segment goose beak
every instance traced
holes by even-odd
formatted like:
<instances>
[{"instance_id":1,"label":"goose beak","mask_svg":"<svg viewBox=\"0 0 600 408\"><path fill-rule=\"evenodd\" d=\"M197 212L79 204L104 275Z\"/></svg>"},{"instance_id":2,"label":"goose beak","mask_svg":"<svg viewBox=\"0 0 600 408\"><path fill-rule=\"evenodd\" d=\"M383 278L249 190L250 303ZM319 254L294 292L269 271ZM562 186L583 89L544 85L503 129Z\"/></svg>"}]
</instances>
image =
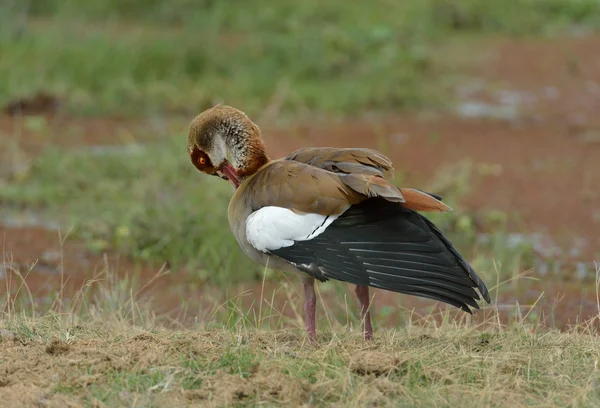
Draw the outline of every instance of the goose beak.
<instances>
[{"instance_id":1,"label":"goose beak","mask_svg":"<svg viewBox=\"0 0 600 408\"><path fill-rule=\"evenodd\" d=\"M225 161L224 164L221 165L219 169L219 173L222 173L222 178L230 180L236 189L240 184L240 180L238 175L235 169L229 162Z\"/></svg>"}]
</instances>

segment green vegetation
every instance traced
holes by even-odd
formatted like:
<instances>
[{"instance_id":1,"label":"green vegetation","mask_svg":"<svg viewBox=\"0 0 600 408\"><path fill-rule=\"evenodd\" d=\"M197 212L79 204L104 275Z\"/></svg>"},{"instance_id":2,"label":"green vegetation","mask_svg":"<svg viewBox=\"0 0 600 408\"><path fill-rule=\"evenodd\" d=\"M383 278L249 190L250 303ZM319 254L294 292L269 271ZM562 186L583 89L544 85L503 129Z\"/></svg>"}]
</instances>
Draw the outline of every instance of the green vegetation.
<instances>
[{"instance_id":1,"label":"green vegetation","mask_svg":"<svg viewBox=\"0 0 600 408\"><path fill-rule=\"evenodd\" d=\"M69 110L81 113L149 114L182 112L191 115L219 100L245 108L252 115L272 105L283 113L298 115L310 112L333 114L351 114L367 110L387 110L445 103L450 79L461 73L448 71L433 47L455 34L472 33L546 34L576 26L597 27L600 23L600 2L596 0L511 0L510 5L504 0L428 0L360 2L292 3L261 0L245 1L174 1L108 0L86 3L68 0L24 2L15 1L1 4L0 56L0 104L12 98L44 90L66 97Z\"/></svg>"},{"instance_id":2,"label":"green vegetation","mask_svg":"<svg viewBox=\"0 0 600 408\"><path fill-rule=\"evenodd\" d=\"M156 321L145 304L113 302L122 296L100 283L94 309L85 305L70 309L67 301L63 312L53 311L44 316L32 317L13 312L9 300L0 319L0 380L3 402L12 405L44 401L49 405L84 406L254 406L258 405L367 406L448 406L485 407L564 406L591 407L600 405L598 362L600 343L596 333L597 320L590 321L563 332L542 328L535 319L523 318L501 325L497 310L489 310L483 324L451 319L446 315L414 317L401 329L377 331L373 341L365 345L360 332L348 328L322 331L317 346L307 345L301 329L258 330L242 315L228 328L168 329ZM136 316L120 313L130 308L139 312ZM123 294L136 288L122 287Z\"/></svg>"}]
</instances>

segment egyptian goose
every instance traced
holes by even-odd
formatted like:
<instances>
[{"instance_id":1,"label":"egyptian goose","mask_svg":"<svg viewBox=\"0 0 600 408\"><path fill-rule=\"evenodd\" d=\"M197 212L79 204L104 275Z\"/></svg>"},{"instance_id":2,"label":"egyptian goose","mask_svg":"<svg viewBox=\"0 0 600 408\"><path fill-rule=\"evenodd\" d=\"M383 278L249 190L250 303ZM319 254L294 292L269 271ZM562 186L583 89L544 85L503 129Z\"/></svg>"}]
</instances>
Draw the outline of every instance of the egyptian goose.
<instances>
[{"instance_id":1,"label":"egyptian goose","mask_svg":"<svg viewBox=\"0 0 600 408\"><path fill-rule=\"evenodd\" d=\"M230 180L236 188L228 208L228 216L230 227L244 253L256 262L273 269L301 273L304 286L304 306L306 330L311 341L316 341L315 317L316 303L314 280L324 281L334 279L355 284L365 339L373 338L369 307L369 286L441 301L471 313L470 307L478 309L479 293L489 303L490 297L485 284L436 226L416 211L450 211L438 196L414 189L398 188L388 181L393 171L391 161L381 153L370 149L354 148L307 148L298 150L279 160L269 160L258 127L243 112L228 106L218 105L197 116L191 123L187 147L191 161L199 171Z\"/></svg>"}]
</instances>

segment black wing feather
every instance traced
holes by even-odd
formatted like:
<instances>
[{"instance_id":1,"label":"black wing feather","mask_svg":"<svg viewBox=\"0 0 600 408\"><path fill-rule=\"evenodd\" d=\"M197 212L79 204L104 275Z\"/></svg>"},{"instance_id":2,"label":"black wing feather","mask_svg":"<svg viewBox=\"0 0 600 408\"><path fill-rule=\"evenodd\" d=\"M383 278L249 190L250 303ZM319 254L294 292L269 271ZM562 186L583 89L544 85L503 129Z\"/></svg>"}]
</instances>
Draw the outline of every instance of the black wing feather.
<instances>
[{"instance_id":1,"label":"black wing feather","mask_svg":"<svg viewBox=\"0 0 600 408\"><path fill-rule=\"evenodd\" d=\"M366 285L416 296L429 298L450 304L471 313L469 306L479 309L477 302L480 298L475 288L489 304L490 300L487 288L471 267L435 225L423 216L396 203L391 203L379 198L373 198L352 207L336 220L320 235L308 241L299 241L289 247L270 252L293 264L299 269L322 281L334 279L358 285Z\"/></svg>"}]
</instances>

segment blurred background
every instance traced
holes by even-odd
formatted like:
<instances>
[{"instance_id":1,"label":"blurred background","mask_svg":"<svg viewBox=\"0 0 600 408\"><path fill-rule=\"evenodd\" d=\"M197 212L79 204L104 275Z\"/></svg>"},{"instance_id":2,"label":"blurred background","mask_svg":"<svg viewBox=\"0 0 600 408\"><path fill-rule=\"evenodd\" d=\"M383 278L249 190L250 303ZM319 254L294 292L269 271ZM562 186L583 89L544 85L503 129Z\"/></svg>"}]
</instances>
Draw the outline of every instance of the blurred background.
<instances>
[{"instance_id":1,"label":"blurred background","mask_svg":"<svg viewBox=\"0 0 600 408\"><path fill-rule=\"evenodd\" d=\"M298 278L258 267L242 255L228 227L226 209L233 188L226 182L201 176L191 165L185 149L188 126L193 116L219 102L245 110L259 125L272 158L306 146L372 147L392 157L397 171L396 184L440 193L456 211L433 217L483 277L504 316L523 316L561 328L596 313L596 261L600 256L600 0L377 0L369 2L158 0L39 1L5 0L0 5L0 229L3 260L0 264L0 294L5 304L42 313L60 302L116 303L135 297L169 323L180 325L209 324L229 319L232 313L255 314L261 296L279 318L268 321L271 326L301 323ZM376 323L390 327L404 323L407 309L426 314L447 309L430 301L376 291ZM333 321L345 322L354 299L344 284L319 284L320 294ZM113 289L101 299L95 284L99 282Z\"/></svg>"}]
</instances>

